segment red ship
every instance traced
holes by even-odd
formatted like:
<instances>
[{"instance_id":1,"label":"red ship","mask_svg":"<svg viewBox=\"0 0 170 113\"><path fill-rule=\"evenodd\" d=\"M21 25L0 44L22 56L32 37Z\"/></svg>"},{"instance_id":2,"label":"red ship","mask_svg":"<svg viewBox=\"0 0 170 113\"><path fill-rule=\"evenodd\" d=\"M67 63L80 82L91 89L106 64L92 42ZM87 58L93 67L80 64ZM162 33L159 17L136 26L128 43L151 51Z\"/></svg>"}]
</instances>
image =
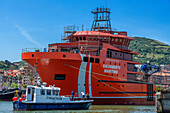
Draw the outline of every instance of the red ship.
<instances>
[{"instance_id":1,"label":"red ship","mask_svg":"<svg viewBox=\"0 0 170 113\"><path fill-rule=\"evenodd\" d=\"M90 31L76 31L74 26L65 28L65 34L69 34L63 40L67 41L64 43L59 43L49 44L48 51L44 50L45 51L36 50L32 52L25 48L22 54L22 59L32 65L40 76L43 82L45 82L49 85L54 84L62 89L60 95L70 95L73 90L75 93L75 98L79 99L82 97L81 92L87 93L91 96L89 97L94 100L93 104L108 105L154 105L155 85L150 83L143 82L137 79L138 75L143 74L140 72L136 72L134 68L134 64L141 64L132 60L134 54L138 55L139 54L128 49L129 43L135 39L127 36L127 32L121 31L113 31L111 28L110 17L110 13L111 13L109 8L97 8L91 12L94 14L94 20Z\"/></svg>"}]
</instances>

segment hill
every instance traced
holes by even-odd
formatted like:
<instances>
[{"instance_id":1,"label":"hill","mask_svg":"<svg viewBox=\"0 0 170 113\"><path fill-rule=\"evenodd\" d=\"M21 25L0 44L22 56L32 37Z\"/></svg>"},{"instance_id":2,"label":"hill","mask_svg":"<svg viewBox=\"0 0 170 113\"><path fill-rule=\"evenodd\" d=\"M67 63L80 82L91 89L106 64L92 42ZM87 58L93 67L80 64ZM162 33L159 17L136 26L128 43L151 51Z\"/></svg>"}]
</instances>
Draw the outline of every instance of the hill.
<instances>
[{"instance_id":1,"label":"hill","mask_svg":"<svg viewBox=\"0 0 170 113\"><path fill-rule=\"evenodd\" d=\"M135 61L143 63L141 64L146 63L146 61L150 61L152 65L153 64L170 64L170 46L161 42L160 42L156 40L151 39L143 37L132 37L136 40L130 43L129 49L134 50L132 51L140 53L140 55L134 55L133 58L134 62Z\"/></svg>"},{"instance_id":2,"label":"hill","mask_svg":"<svg viewBox=\"0 0 170 113\"><path fill-rule=\"evenodd\" d=\"M22 61L16 62L11 63L10 61L6 60L4 61L0 61L0 70L7 70L14 69L18 69L27 64L25 63L27 62Z\"/></svg>"}]
</instances>

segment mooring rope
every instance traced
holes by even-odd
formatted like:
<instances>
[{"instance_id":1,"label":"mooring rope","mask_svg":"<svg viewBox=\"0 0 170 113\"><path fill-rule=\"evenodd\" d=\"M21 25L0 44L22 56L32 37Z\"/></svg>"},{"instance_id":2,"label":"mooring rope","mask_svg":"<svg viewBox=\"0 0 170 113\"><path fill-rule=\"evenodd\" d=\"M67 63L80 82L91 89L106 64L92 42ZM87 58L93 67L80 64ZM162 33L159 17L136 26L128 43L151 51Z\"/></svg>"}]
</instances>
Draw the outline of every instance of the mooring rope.
<instances>
[{"instance_id":1,"label":"mooring rope","mask_svg":"<svg viewBox=\"0 0 170 113\"><path fill-rule=\"evenodd\" d=\"M136 96L132 94L127 93L116 88L111 86L108 84L102 81L101 82L110 87L113 89L128 95L135 97L139 97L140 96ZM98 75L105 76L106 77L110 77L110 76L103 75L103 74L92 72L92 74L91 74L95 79L100 80L100 79L95 76L94 73ZM63 65L65 65L75 69L79 70L79 67L78 69L77 67L66 64ZM85 70L85 68L83 66L84 69L80 69L81 70L88 72L90 71ZM126 80L126 79L115 77L111 77L112 78L116 78ZM136 81L135 80L135 82L136 82Z\"/></svg>"}]
</instances>

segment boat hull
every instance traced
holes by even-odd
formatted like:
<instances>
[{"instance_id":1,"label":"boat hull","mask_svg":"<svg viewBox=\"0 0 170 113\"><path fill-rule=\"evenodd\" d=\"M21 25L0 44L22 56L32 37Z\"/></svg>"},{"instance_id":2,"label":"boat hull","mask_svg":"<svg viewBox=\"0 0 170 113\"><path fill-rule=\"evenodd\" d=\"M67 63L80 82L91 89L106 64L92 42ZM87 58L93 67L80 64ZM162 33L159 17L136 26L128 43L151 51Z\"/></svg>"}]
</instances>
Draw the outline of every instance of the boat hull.
<instances>
[{"instance_id":1,"label":"boat hull","mask_svg":"<svg viewBox=\"0 0 170 113\"><path fill-rule=\"evenodd\" d=\"M19 101L15 101L14 103L13 101L13 109L16 110L26 110L30 111L35 110L85 110L89 109L90 106L93 101L84 102L68 103L24 103Z\"/></svg>"}]
</instances>

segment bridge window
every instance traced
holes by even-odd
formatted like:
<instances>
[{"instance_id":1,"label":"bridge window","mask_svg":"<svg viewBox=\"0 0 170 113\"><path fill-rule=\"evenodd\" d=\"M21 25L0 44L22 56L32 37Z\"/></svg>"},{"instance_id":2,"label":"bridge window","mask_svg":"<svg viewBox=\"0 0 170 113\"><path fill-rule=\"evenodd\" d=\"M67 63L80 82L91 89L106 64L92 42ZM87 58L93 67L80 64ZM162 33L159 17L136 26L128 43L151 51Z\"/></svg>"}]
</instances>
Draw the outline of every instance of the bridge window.
<instances>
[{"instance_id":1,"label":"bridge window","mask_svg":"<svg viewBox=\"0 0 170 113\"><path fill-rule=\"evenodd\" d=\"M53 90L53 95L57 95L58 97L58 92L60 91L57 90Z\"/></svg>"},{"instance_id":2,"label":"bridge window","mask_svg":"<svg viewBox=\"0 0 170 113\"><path fill-rule=\"evenodd\" d=\"M65 80L66 74L55 74L54 79L55 80Z\"/></svg>"},{"instance_id":3,"label":"bridge window","mask_svg":"<svg viewBox=\"0 0 170 113\"><path fill-rule=\"evenodd\" d=\"M81 41L82 39L82 37L78 37L80 38Z\"/></svg>"},{"instance_id":4,"label":"bridge window","mask_svg":"<svg viewBox=\"0 0 170 113\"><path fill-rule=\"evenodd\" d=\"M86 62L88 62L88 57L83 57L83 61Z\"/></svg>"},{"instance_id":5,"label":"bridge window","mask_svg":"<svg viewBox=\"0 0 170 113\"><path fill-rule=\"evenodd\" d=\"M45 95L45 90L43 89L39 90L41 91L41 95Z\"/></svg>"},{"instance_id":6,"label":"bridge window","mask_svg":"<svg viewBox=\"0 0 170 113\"><path fill-rule=\"evenodd\" d=\"M78 39L80 38L76 37L76 41L80 40Z\"/></svg>"},{"instance_id":7,"label":"bridge window","mask_svg":"<svg viewBox=\"0 0 170 113\"><path fill-rule=\"evenodd\" d=\"M92 56L90 59L91 64L92 63L94 63L94 58Z\"/></svg>"},{"instance_id":8,"label":"bridge window","mask_svg":"<svg viewBox=\"0 0 170 113\"><path fill-rule=\"evenodd\" d=\"M119 40L116 38L115 41L116 42Z\"/></svg>"},{"instance_id":9,"label":"bridge window","mask_svg":"<svg viewBox=\"0 0 170 113\"><path fill-rule=\"evenodd\" d=\"M51 90L47 90L47 95L51 95Z\"/></svg>"},{"instance_id":10,"label":"bridge window","mask_svg":"<svg viewBox=\"0 0 170 113\"><path fill-rule=\"evenodd\" d=\"M55 52L55 49L51 49L52 52Z\"/></svg>"},{"instance_id":11,"label":"bridge window","mask_svg":"<svg viewBox=\"0 0 170 113\"><path fill-rule=\"evenodd\" d=\"M86 37L83 37L83 40L86 40Z\"/></svg>"},{"instance_id":12,"label":"bridge window","mask_svg":"<svg viewBox=\"0 0 170 113\"><path fill-rule=\"evenodd\" d=\"M109 49L107 52L107 57L110 58L112 57L112 53Z\"/></svg>"},{"instance_id":13,"label":"bridge window","mask_svg":"<svg viewBox=\"0 0 170 113\"><path fill-rule=\"evenodd\" d=\"M95 58L95 63L99 63L100 62L99 58Z\"/></svg>"}]
</instances>

